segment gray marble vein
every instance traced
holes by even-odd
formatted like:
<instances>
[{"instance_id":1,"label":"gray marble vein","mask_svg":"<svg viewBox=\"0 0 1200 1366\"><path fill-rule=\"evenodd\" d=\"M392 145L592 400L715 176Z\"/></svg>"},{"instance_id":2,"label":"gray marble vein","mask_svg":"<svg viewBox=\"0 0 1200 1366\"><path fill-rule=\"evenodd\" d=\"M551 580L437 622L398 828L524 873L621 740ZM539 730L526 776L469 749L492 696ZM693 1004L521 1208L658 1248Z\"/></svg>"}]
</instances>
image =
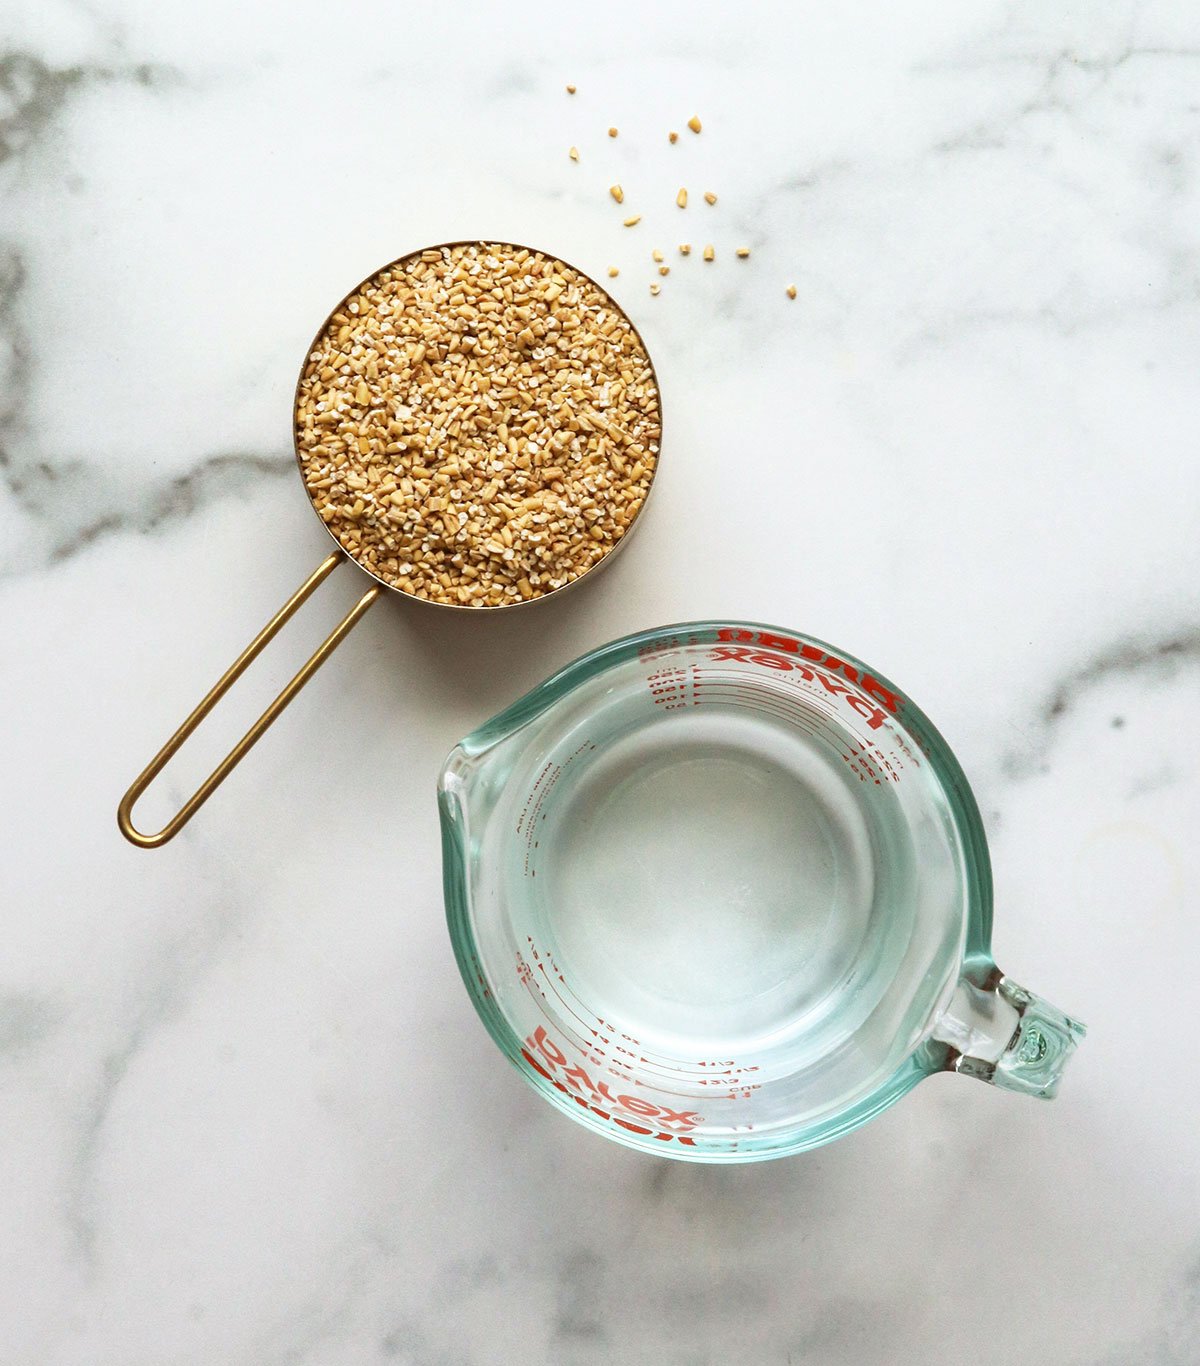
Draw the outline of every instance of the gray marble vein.
<instances>
[{"instance_id":1,"label":"gray marble vein","mask_svg":"<svg viewBox=\"0 0 1200 1366\"><path fill-rule=\"evenodd\" d=\"M114 1026L101 1051L89 1060L89 1085L83 1089L70 1138L63 1220L71 1236L78 1261L89 1278L96 1279L104 1274L101 1246L102 1199L97 1186L97 1163L107 1138L110 1116L133 1069L161 1030L185 1016L192 995L227 950L245 920L246 909L219 888L228 880L217 867L209 870L205 909L181 925L168 922L148 961L140 966L138 988L124 1004L127 1010Z\"/></svg>"},{"instance_id":2,"label":"gray marble vein","mask_svg":"<svg viewBox=\"0 0 1200 1366\"><path fill-rule=\"evenodd\" d=\"M12 577L66 560L103 538L124 532L149 533L187 518L213 498L238 496L263 479L273 479L293 468L287 456L244 451L224 451L202 457L190 469L164 477L149 472L106 469L86 457L43 451L28 418L28 395L38 366L49 358L39 356L28 314L29 270L19 239L10 236L0 254L0 481L20 509L38 525L27 544L8 548L0 568L0 577ZM6 162L33 159L39 142L60 120L72 96L93 87L127 84L154 92L172 91L184 85L183 75L173 66L150 62L112 64L99 62L54 66L31 52L6 51L0 57L0 169Z\"/></svg>"},{"instance_id":3,"label":"gray marble vein","mask_svg":"<svg viewBox=\"0 0 1200 1366\"><path fill-rule=\"evenodd\" d=\"M1147 316L1185 312L1200 303L1200 250L1180 244L1161 250L1162 279L1123 296L1102 298L1081 293L1076 280L1057 281L1052 287L1052 295L1034 307L993 307L953 310L934 325L915 331L896 347L896 360L905 366L929 351L994 335L1038 329L1051 336L1071 340L1089 332L1125 326Z\"/></svg>"},{"instance_id":4,"label":"gray marble vein","mask_svg":"<svg viewBox=\"0 0 1200 1366\"><path fill-rule=\"evenodd\" d=\"M13 993L0 995L0 1062L20 1060L35 1048L57 1028L62 1019L62 1012L58 1004L33 996Z\"/></svg>"},{"instance_id":5,"label":"gray marble vein","mask_svg":"<svg viewBox=\"0 0 1200 1366\"><path fill-rule=\"evenodd\" d=\"M1159 1322L1153 1330L1141 1339L1121 1346L1103 1356L1100 1366L1139 1366L1143 1363L1151 1363L1155 1366L1192 1366L1196 1358L1196 1345L1200 1338L1200 1253L1196 1253L1178 1277L1173 1279L1160 1310ZM1086 1366L1082 1359L1078 1366Z\"/></svg>"},{"instance_id":6,"label":"gray marble vein","mask_svg":"<svg viewBox=\"0 0 1200 1366\"><path fill-rule=\"evenodd\" d=\"M273 456L251 452L221 452L205 457L185 472L140 487L132 493L124 489L111 490L111 507L97 514L93 509L104 506L103 497L92 496L93 515L67 530L56 524L56 537L48 556L51 563L67 560L103 537L130 532L141 534L158 532L194 515L215 500L241 497L264 481L275 481L295 471L294 459L290 454Z\"/></svg>"},{"instance_id":7,"label":"gray marble vein","mask_svg":"<svg viewBox=\"0 0 1200 1366\"><path fill-rule=\"evenodd\" d=\"M1021 747L1007 750L1002 760L1002 770L1008 778L1017 779L1048 771L1054 734L1061 722L1074 711L1089 692L1114 680L1145 681L1160 687L1171 684L1185 671L1194 671L1200 664L1200 627L1189 626L1169 635L1153 639L1126 641L1109 646L1059 679L1045 695L1034 716L1021 726L1023 741ZM1115 715L1111 724L1118 729L1124 725L1123 717Z\"/></svg>"},{"instance_id":8,"label":"gray marble vein","mask_svg":"<svg viewBox=\"0 0 1200 1366\"><path fill-rule=\"evenodd\" d=\"M1066 127L1077 124L1090 102L1107 93L1114 75L1135 60L1165 59L1190 64L1200 59L1200 50L1188 48L1126 48L1110 55L1086 57L1071 49L1047 54L1007 54L1003 58L939 63L919 69L931 72L987 73L1013 67L1031 72L1033 89L1026 95L1019 97L1006 111L941 138L933 144L932 152L943 155L1003 149L1014 134L1028 130L1029 123L1039 115L1056 115L1066 120Z\"/></svg>"},{"instance_id":9,"label":"gray marble vein","mask_svg":"<svg viewBox=\"0 0 1200 1366\"><path fill-rule=\"evenodd\" d=\"M32 154L38 143L55 124L68 101L78 92L92 86L127 83L153 91L174 88L181 84L182 76L175 68L147 62L122 65L87 63L59 67L46 62L32 51L0 51L0 137L0 167L11 160Z\"/></svg>"},{"instance_id":10,"label":"gray marble vein","mask_svg":"<svg viewBox=\"0 0 1200 1366\"><path fill-rule=\"evenodd\" d=\"M0 257L0 354L8 357L0 393L0 483L20 509L37 524L31 544L8 550L0 567L0 577L14 577L65 561L106 537L125 533L146 534L157 532L191 516L215 499L240 497L265 480L275 480L296 469L291 455L228 450L205 456L184 472L165 476L151 472L108 469L82 458L47 456L37 450L36 435L30 431L24 401L34 368L33 345L20 308L29 278L21 253L12 247Z\"/></svg>"}]
</instances>

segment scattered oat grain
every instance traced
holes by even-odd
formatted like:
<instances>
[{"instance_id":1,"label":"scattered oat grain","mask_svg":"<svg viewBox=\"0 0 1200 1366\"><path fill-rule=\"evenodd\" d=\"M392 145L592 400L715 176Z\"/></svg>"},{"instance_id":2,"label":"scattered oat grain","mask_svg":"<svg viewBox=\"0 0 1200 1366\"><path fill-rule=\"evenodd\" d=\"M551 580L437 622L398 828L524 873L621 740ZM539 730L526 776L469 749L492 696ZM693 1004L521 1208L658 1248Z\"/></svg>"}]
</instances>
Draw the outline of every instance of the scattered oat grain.
<instances>
[{"instance_id":1,"label":"scattered oat grain","mask_svg":"<svg viewBox=\"0 0 1200 1366\"><path fill-rule=\"evenodd\" d=\"M576 94L576 86L573 84L566 84L566 92L571 95Z\"/></svg>"},{"instance_id":2,"label":"scattered oat grain","mask_svg":"<svg viewBox=\"0 0 1200 1366\"><path fill-rule=\"evenodd\" d=\"M713 246L711 244L704 246L703 255L703 259L707 262L711 262L714 260L715 254Z\"/></svg>"},{"instance_id":3,"label":"scattered oat grain","mask_svg":"<svg viewBox=\"0 0 1200 1366\"><path fill-rule=\"evenodd\" d=\"M750 257L750 249L746 247L740 247L736 249L736 256L743 259Z\"/></svg>"},{"instance_id":4,"label":"scattered oat grain","mask_svg":"<svg viewBox=\"0 0 1200 1366\"><path fill-rule=\"evenodd\" d=\"M615 127L609 127L608 132L608 136L611 138L616 138L618 135L618 129Z\"/></svg>"},{"instance_id":5,"label":"scattered oat grain","mask_svg":"<svg viewBox=\"0 0 1200 1366\"><path fill-rule=\"evenodd\" d=\"M611 196L618 204L623 203L624 199L624 193L622 187L618 184L611 186L609 192Z\"/></svg>"},{"instance_id":6,"label":"scattered oat grain","mask_svg":"<svg viewBox=\"0 0 1200 1366\"><path fill-rule=\"evenodd\" d=\"M607 273L609 278L617 278L619 275L619 269L614 266L609 266Z\"/></svg>"},{"instance_id":7,"label":"scattered oat grain","mask_svg":"<svg viewBox=\"0 0 1200 1366\"><path fill-rule=\"evenodd\" d=\"M670 267L664 264L659 266L658 272L660 276L667 276L670 272Z\"/></svg>"},{"instance_id":8,"label":"scattered oat grain","mask_svg":"<svg viewBox=\"0 0 1200 1366\"><path fill-rule=\"evenodd\" d=\"M641 220L641 214L633 215L623 220L623 226L630 227L637 225Z\"/></svg>"},{"instance_id":9,"label":"scattered oat grain","mask_svg":"<svg viewBox=\"0 0 1200 1366\"><path fill-rule=\"evenodd\" d=\"M579 161L579 153L577 147L573 146L569 150L569 158L573 161Z\"/></svg>"},{"instance_id":10,"label":"scattered oat grain","mask_svg":"<svg viewBox=\"0 0 1200 1366\"><path fill-rule=\"evenodd\" d=\"M660 285L657 283L652 283L649 287L649 291L652 296L658 296L660 292Z\"/></svg>"},{"instance_id":11,"label":"scattered oat grain","mask_svg":"<svg viewBox=\"0 0 1200 1366\"><path fill-rule=\"evenodd\" d=\"M789 284L786 289L787 298L794 300L797 296L797 287L793 284Z\"/></svg>"},{"instance_id":12,"label":"scattered oat grain","mask_svg":"<svg viewBox=\"0 0 1200 1366\"><path fill-rule=\"evenodd\" d=\"M652 250L652 258L656 263L660 263L665 259L663 253L657 249Z\"/></svg>"},{"instance_id":13,"label":"scattered oat grain","mask_svg":"<svg viewBox=\"0 0 1200 1366\"><path fill-rule=\"evenodd\" d=\"M678 140L678 133L675 131L670 131L668 135L670 144L675 144Z\"/></svg>"},{"instance_id":14,"label":"scattered oat grain","mask_svg":"<svg viewBox=\"0 0 1200 1366\"><path fill-rule=\"evenodd\" d=\"M699 117L694 115L688 120L687 127L695 134L700 134L702 127Z\"/></svg>"},{"instance_id":15,"label":"scattered oat grain","mask_svg":"<svg viewBox=\"0 0 1200 1366\"><path fill-rule=\"evenodd\" d=\"M717 202L717 195L709 190L704 193L704 200L710 205L715 205Z\"/></svg>"},{"instance_id":16,"label":"scattered oat grain","mask_svg":"<svg viewBox=\"0 0 1200 1366\"><path fill-rule=\"evenodd\" d=\"M676 197L676 203L679 208L684 209L687 207L688 199L688 193L686 188L680 188Z\"/></svg>"},{"instance_id":17,"label":"scattered oat grain","mask_svg":"<svg viewBox=\"0 0 1200 1366\"><path fill-rule=\"evenodd\" d=\"M680 255L687 257L689 255L691 250L691 243L681 243L678 248Z\"/></svg>"}]
</instances>

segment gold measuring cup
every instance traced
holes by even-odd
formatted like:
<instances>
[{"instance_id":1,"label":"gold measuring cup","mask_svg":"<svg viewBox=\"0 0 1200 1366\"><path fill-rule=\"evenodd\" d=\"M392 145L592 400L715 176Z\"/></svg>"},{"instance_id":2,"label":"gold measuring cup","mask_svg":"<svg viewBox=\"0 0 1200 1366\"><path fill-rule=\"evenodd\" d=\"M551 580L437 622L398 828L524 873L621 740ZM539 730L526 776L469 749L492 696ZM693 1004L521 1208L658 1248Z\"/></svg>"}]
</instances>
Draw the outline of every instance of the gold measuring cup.
<instances>
[{"instance_id":1,"label":"gold measuring cup","mask_svg":"<svg viewBox=\"0 0 1200 1366\"><path fill-rule=\"evenodd\" d=\"M657 459L643 503L613 547L595 564L577 578L538 597L495 606L477 607L431 601L382 580L340 544L332 530L313 508L318 521L336 547L272 617L172 735L128 789L118 807L118 827L127 840L142 848L156 848L168 842L183 828L357 624L385 589L432 609L482 614L532 607L574 588L604 567L627 542L643 512L659 470ZM223 759L170 820L158 832L148 835L133 824L133 808L145 790L267 644L334 570L349 558L375 580ZM411 251L372 272L346 293L322 323L304 354L293 400L293 439L297 466L306 494L314 501L304 478L304 467L297 434L297 410L309 355L318 345L331 319L362 289L385 270L405 268L425 252L469 245L492 246L516 251L527 250L561 262L600 291L629 324L647 358L658 399L661 459L662 400L657 375L642 337L625 312L596 280L556 255L517 244L464 239Z\"/></svg>"}]
</instances>

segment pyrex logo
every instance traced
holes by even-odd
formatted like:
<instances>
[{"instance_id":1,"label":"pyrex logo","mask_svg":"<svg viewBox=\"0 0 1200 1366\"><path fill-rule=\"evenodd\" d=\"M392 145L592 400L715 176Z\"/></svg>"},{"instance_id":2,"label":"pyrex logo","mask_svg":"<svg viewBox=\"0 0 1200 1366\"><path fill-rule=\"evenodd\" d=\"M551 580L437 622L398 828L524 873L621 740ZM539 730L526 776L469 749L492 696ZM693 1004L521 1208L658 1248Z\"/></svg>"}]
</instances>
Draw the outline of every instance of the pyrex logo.
<instances>
[{"instance_id":1,"label":"pyrex logo","mask_svg":"<svg viewBox=\"0 0 1200 1366\"><path fill-rule=\"evenodd\" d=\"M789 637L731 627L718 630L718 639L741 644L716 647L710 654L713 661L734 660L784 672L796 672L809 681L819 682L830 695L844 697L849 706L865 718L870 729L878 729L887 718L875 703L881 704L891 715L897 713L903 699L873 677L822 649ZM801 661L810 661L822 667L817 669ZM832 676L833 672L840 673L848 682Z\"/></svg>"},{"instance_id":2,"label":"pyrex logo","mask_svg":"<svg viewBox=\"0 0 1200 1366\"><path fill-rule=\"evenodd\" d=\"M703 1123L703 1116L691 1111L679 1111L655 1104L642 1097L625 1094L614 1095L605 1081L594 1081L582 1065L569 1063L566 1054L547 1034L544 1027L540 1026L526 1041L521 1055L538 1073L552 1082L557 1090L571 1097L577 1104L631 1132L668 1142L673 1141L689 1146L696 1146L687 1131ZM595 1101L605 1101L609 1108L601 1108ZM621 1109L625 1114L613 1113ZM640 1123L627 1116L635 1116Z\"/></svg>"}]
</instances>

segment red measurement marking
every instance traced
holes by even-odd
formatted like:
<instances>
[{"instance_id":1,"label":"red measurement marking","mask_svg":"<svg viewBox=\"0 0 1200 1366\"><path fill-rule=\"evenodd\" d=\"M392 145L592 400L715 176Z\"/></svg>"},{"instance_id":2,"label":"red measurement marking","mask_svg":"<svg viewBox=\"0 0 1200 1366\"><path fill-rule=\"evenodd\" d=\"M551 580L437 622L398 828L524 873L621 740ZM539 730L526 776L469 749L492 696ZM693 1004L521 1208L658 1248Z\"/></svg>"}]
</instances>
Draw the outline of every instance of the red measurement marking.
<instances>
[{"instance_id":1,"label":"red measurement marking","mask_svg":"<svg viewBox=\"0 0 1200 1366\"><path fill-rule=\"evenodd\" d=\"M555 1018L546 1011L542 1003L547 1001L545 994L537 990L537 983L532 981L525 984L532 999L539 1009L561 1034L573 1044L581 1053L586 1055L591 1046L588 1040L580 1036L576 1036L572 1029L565 1021Z\"/></svg>"},{"instance_id":2,"label":"red measurement marking","mask_svg":"<svg viewBox=\"0 0 1200 1366\"><path fill-rule=\"evenodd\" d=\"M706 704L712 701L769 712L813 737L822 739L842 753L845 742L843 733L831 727L840 723L838 718L816 708L807 708L798 702L781 697L769 689L747 684L728 683L704 685L703 700Z\"/></svg>"},{"instance_id":3,"label":"red measurement marking","mask_svg":"<svg viewBox=\"0 0 1200 1366\"><path fill-rule=\"evenodd\" d=\"M548 1035L544 1027L540 1026L525 1041L522 1055L529 1064L559 1090L601 1117L631 1131L669 1141L692 1142L685 1135L703 1121L703 1117L691 1110L676 1110L624 1092L614 1096L606 1081L595 1081L581 1065L568 1065L567 1055ZM606 1108L600 1109L597 1102L602 1102Z\"/></svg>"},{"instance_id":4,"label":"red measurement marking","mask_svg":"<svg viewBox=\"0 0 1200 1366\"><path fill-rule=\"evenodd\" d=\"M545 977L546 982L554 996L562 1005L565 1010L586 1030L590 1028L585 1019L572 1009L562 993L558 991L544 966L539 963L539 968ZM560 975L559 980L563 980Z\"/></svg>"},{"instance_id":5,"label":"red measurement marking","mask_svg":"<svg viewBox=\"0 0 1200 1366\"><path fill-rule=\"evenodd\" d=\"M819 682L828 694L845 700L846 705L864 718L871 729L879 729L886 720L886 713L857 689L821 671L782 655L761 652L756 654L742 646L722 646L711 651L709 657L713 662L728 661L756 664L779 673L797 673L807 682Z\"/></svg>"},{"instance_id":6,"label":"red measurement marking","mask_svg":"<svg viewBox=\"0 0 1200 1366\"><path fill-rule=\"evenodd\" d=\"M881 705L894 716L901 710L905 699L899 694L887 688L871 675L822 648L794 638L765 632L754 632L741 628L730 627L717 630L718 640L756 645L765 652L781 651L784 656L791 655L812 661L846 678L864 698ZM755 657L751 662L764 662L766 667L780 667L774 660L761 661ZM785 666L796 667L792 661L785 660Z\"/></svg>"},{"instance_id":7,"label":"red measurement marking","mask_svg":"<svg viewBox=\"0 0 1200 1366\"><path fill-rule=\"evenodd\" d=\"M703 688L705 695L718 691L744 694L773 701L778 706L792 709L809 718L815 723L821 720L832 720L842 727L846 725L846 721L829 698L820 693L803 687L788 678L781 678L778 683L796 696L788 696L764 683L749 678L734 680L720 673L714 673L713 681L696 685ZM851 732L860 741L867 739L851 728Z\"/></svg>"},{"instance_id":8,"label":"red measurement marking","mask_svg":"<svg viewBox=\"0 0 1200 1366\"><path fill-rule=\"evenodd\" d=\"M775 711L778 715L804 729L819 725L822 713L814 709L807 708L797 701L782 697L765 687L731 682L697 684L697 692L705 703L713 701Z\"/></svg>"},{"instance_id":9,"label":"red measurement marking","mask_svg":"<svg viewBox=\"0 0 1200 1366\"><path fill-rule=\"evenodd\" d=\"M688 668L678 666L670 668L663 668L647 675L646 680L648 689L654 705L664 710L674 710L688 705L690 681Z\"/></svg>"},{"instance_id":10,"label":"red measurement marking","mask_svg":"<svg viewBox=\"0 0 1200 1366\"><path fill-rule=\"evenodd\" d=\"M763 684L724 679L697 685L697 693L703 686L703 699L769 711L817 738L826 739L848 764L861 755L871 778L879 771L871 765L883 764L891 781L899 782L900 776L879 744L850 729L861 748L848 743L842 729L846 721L826 706L808 705L783 697ZM816 704L826 700L803 690L804 701ZM889 727L889 733L895 736L895 731ZM838 730L831 729L831 725L839 726Z\"/></svg>"}]
</instances>

